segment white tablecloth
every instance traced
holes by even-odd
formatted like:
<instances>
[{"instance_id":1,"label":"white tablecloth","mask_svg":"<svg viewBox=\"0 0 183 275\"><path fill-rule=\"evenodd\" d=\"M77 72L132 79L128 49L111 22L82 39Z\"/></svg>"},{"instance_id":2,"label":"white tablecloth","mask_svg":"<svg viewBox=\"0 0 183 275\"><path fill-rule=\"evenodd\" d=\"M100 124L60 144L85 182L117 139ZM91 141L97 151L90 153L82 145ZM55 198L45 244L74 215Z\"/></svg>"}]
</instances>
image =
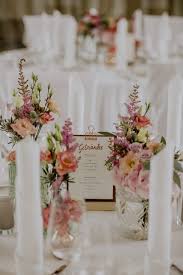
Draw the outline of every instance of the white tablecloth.
<instances>
[{"instance_id":1,"label":"white tablecloth","mask_svg":"<svg viewBox=\"0 0 183 275\"><path fill-rule=\"evenodd\" d=\"M87 219L88 229L93 235L93 239L101 241L100 240L99 236L105 236L106 232L110 231L112 238L112 243L120 246L121 255L125 255L129 260L135 258L135 264L143 267L144 256L145 254L147 242L145 241L136 241L125 239L121 236L117 218L116 213L111 211L112 212L87 212ZM14 236L0 236L0 275L14 275L15 266L14 261L15 245L16 241ZM183 260L183 231L177 231L172 233L172 258L176 259L182 257ZM45 263L47 274L53 272L62 262L56 259L50 255L46 257ZM98 228L104 226L105 226L105 230L101 232ZM173 275L179 274L175 272L170 273ZM121 259L122 263L124 261L123 256ZM114 250L114 255L118 252ZM121 266L121 270L123 270L123 266ZM5 272L13 272L11 274Z\"/></svg>"}]
</instances>

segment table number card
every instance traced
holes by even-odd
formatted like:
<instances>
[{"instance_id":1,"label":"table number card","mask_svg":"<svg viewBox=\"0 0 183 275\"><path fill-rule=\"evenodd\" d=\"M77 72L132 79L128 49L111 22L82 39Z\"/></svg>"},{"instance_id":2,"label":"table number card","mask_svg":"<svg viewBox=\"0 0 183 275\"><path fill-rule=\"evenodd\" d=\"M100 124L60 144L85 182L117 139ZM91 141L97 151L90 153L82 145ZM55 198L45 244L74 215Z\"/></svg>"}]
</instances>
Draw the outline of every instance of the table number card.
<instances>
[{"instance_id":1,"label":"table number card","mask_svg":"<svg viewBox=\"0 0 183 275\"><path fill-rule=\"evenodd\" d=\"M79 166L77 170L74 174L74 180L80 183L82 189L83 195L87 202L87 208L90 210L113 210L114 208L115 195L114 188L114 180L111 172L106 169L105 162L109 153L109 145L113 137L98 135L90 134L92 135L86 134L88 135L76 135L75 137L78 144L77 153L77 157L80 158L79 162Z\"/></svg>"}]
</instances>

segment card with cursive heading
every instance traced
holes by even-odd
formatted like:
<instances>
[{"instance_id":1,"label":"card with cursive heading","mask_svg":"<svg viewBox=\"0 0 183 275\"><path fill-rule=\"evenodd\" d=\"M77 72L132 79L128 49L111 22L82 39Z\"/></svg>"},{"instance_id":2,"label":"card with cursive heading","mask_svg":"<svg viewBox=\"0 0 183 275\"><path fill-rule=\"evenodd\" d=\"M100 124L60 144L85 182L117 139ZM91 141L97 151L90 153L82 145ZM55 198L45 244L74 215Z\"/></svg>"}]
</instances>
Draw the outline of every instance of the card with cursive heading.
<instances>
[{"instance_id":1,"label":"card with cursive heading","mask_svg":"<svg viewBox=\"0 0 183 275\"><path fill-rule=\"evenodd\" d=\"M79 166L77 170L74 174L74 180L81 184L83 194L89 206L88 208L91 210L112 210L114 203L115 199L114 190L114 180L111 172L106 169L105 165L105 161L109 153L109 145L111 141L112 137L92 134L93 135L75 135L76 141L78 144L78 146L76 154L79 159Z\"/></svg>"}]
</instances>

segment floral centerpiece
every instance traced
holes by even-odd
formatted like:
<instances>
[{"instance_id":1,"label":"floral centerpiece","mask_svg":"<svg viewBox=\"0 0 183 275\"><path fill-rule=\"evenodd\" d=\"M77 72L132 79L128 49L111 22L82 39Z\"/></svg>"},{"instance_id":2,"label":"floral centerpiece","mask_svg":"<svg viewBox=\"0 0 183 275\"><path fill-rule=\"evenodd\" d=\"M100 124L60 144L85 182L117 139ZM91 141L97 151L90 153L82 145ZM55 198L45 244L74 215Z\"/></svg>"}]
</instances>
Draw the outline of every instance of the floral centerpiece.
<instances>
[{"instance_id":1,"label":"floral centerpiece","mask_svg":"<svg viewBox=\"0 0 183 275\"><path fill-rule=\"evenodd\" d=\"M74 178L70 174L75 172L78 166L78 160L75 154L77 146L72 131L72 123L69 119L65 121L62 131L56 123L54 132L48 133L47 138L47 146L41 153L41 158L43 170L42 181L42 191L43 197L42 199L44 227L45 231L48 229L49 219L52 219L52 235L53 240L52 245L57 247L57 250L62 250L68 248L73 242L77 234L83 212L83 205L82 198L72 198L69 187L72 182L75 186L78 184L74 182ZM51 204L52 200L55 202Z\"/></svg>"},{"instance_id":2,"label":"floral centerpiece","mask_svg":"<svg viewBox=\"0 0 183 275\"><path fill-rule=\"evenodd\" d=\"M97 35L98 35L99 28L101 23L101 18L96 9L90 9L81 19L79 22L78 29L78 34L85 37L85 36L89 36L93 37Z\"/></svg>"},{"instance_id":3,"label":"floral centerpiece","mask_svg":"<svg viewBox=\"0 0 183 275\"><path fill-rule=\"evenodd\" d=\"M96 58L97 56L97 51L104 52L106 56L107 55L106 57L113 54L115 49L114 45L115 40L116 28L116 21L114 18L110 17L102 16L98 14L97 10L93 9L90 9L81 19L79 22L78 27L78 32L79 40L78 38L81 48L81 58L83 55L83 58L88 59L93 56L92 60Z\"/></svg>"},{"instance_id":4,"label":"floral centerpiece","mask_svg":"<svg viewBox=\"0 0 183 275\"><path fill-rule=\"evenodd\" d=\"M16 144L18 142L23 139L27 136L31 136L36 141L38 141L42 130L48 123L53 122L55 116L59 111L57 105L53 99L52 100L53 94L52 88L48 84L48 89L46 95L42 93L42 86L38 79L38 75L32 74L32 81L30 85L26 79L25 79L23 71L23 65L26 59L21 59L19 63L19 69L18 86L17 90L13 91L12 99L12 103L9 112L9 118L3 118L1 114L0 119L0 130L5 132L7 136L9 145L12 145L12 149L8 154L7 158L9 165L10 191L10 195L14 200L15 194L15 186L16 166L15 162L16 158L13 148Z\"/></svg>"},{"instance_id":5,"label":"floral centerpiece","mask_svg":"<svg viewBox=\"0 0 183 275\"><path fill-rule=\"evenodd\" d=\"M53 114L58 112L58 108L56 104L52 98L53 92L49 84L48 87L47 95L44 101L41 96L42 87L36 75L32 74L32 82L29 88L28 80L25 79L23 72L23 63L26 61L22 58L19 63L19 68L18 89L13 91L13 102L11 110L11 117L7 119L0 116L0 129L8 134L10 142L13 146L19 141L29 135L33 137L36 141L38 138L41 130L43 126L54 120Z\"/></svg>"},{"instance_id":6,"label":"floral centerpiece","mask_svg":"<svg viewBox=\"0 0 183 275\"><path fill-rule=\"evenodd\" d=\"M166 146L166 140L162 137L160 141L154 138L151 132L152 128L152 124L148 115L151 105L146 103L145 106L142 106L139 99L138 90L138 86L134 86L133 91L129 97L129 102L125 105L127 109L127 115L123 116L119 115L119 122L115 124L116 131L113 135L115 139L111 139L111 143L109 147L111 152L106 162L107 170L113 170L117 184L116 188L117 190L117 196L116 200L118 213L122 222L122 228L124 235L131 238L142 239L147 238L148 220L149 190L149 179L150 161L153 156L157 154ZM178 151L175 155L174 181L180 186L179 172L183 172L180 162L180 155Z\"/></svg>"},{"instance_id":7,"label":"floral centerpiece","mask_svg":"<svg viewBox=\"0 0 183 275\"><path fill-rule=\"evenodd\" d=\"M13 101L10 112L10 118L3 118L1 114L0 119L0 130L5 132L7 135L10 143L14 147L16 143L23 139L27 136L31 136L34 140L38 140L43 127L54 120L54 115L58 113L58 108L55 102L52 98L53 92L49 84L47 92L45 99L43 99L42 94L42 88L41 84L38 80L38 76L32 73L32 82L29 86L28 80L25 79L23 72L23 64L25 61L25 59L21 59L19 63L19 68L18 89L13 91ZM15 184L14 184L16 172L16 168L15 161L16 157L15 152L12 148L12 151L8 154L7 158L9 163L10 184L12 197L14 197L15 192L14 191Z\"/></svg>"}]
</instances>

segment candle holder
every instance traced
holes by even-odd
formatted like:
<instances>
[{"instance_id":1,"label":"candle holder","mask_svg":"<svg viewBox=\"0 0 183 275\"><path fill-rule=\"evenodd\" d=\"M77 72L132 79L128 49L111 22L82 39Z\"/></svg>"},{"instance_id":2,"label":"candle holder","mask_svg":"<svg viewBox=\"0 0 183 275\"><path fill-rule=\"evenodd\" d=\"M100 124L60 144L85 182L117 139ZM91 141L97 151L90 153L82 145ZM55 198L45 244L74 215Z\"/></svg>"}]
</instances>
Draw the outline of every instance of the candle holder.
<instances>
[{"instance_id":1,"label":"candle holder","mask_svg":"<svg viewBox=\"0 0 183 275\"><path fill-rule=\"evenodd\" d=\"M13 234L14 230L14 205L12 200L8 195L8 194L3 194L4 193L3 191L9 187L0 186L0 191L3 195L0 196L0 233L1 235L8 234ZM8 193L8 189L7 191L6 193Z\"/></svg>"}]
</instances>

